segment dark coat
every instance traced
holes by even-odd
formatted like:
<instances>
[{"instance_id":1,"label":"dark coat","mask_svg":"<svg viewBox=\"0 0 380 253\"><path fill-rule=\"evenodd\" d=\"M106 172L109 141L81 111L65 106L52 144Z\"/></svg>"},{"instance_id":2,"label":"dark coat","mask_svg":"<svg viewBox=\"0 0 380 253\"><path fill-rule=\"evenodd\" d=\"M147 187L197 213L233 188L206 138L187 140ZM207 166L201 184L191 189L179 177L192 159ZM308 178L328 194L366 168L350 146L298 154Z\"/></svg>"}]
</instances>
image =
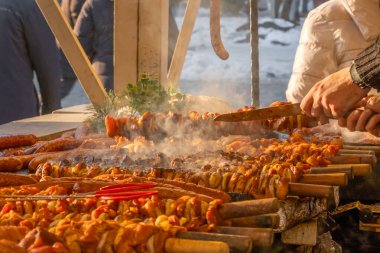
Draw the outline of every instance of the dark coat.
<instances>
[{"instance_id":1,"label":"dark coat","mask_svg":"<svg viewBox=\"0 0 380 253\"><path fill-rule=\"evenodd\" d=\"M95 70L106 89L108 90L113 88L113 34L114 12L114 2L111 0L87 0L83 6L76 24L75 25L74 31L78 38L83 48L89 57Z\"/></svg>"},{"instance_id":2,"label":"dark coat","mask_svg":"<svg viewBox=\"0 0 380 253\"><path fill-rule=\"evenodd\" d=\"M85 0L62 0L61 5L62 10L69 23L71 27L74 27L75 23L76 23L83 5L85 2Z\"/></svg>"},{"instance_id":3,"label":"dark coat","mask_svg":"<svg viewBox=\"0 0 380 253\"><path fill-rule=\"evenodd\" d=\"M34 0L0 0L0 111L0 123L4 123L23 118L35 116L39 114L39 104L36 91L33 82L33 71L35 71L38 79L42 100L42 112L47 113L60 107L59 80L60 75L59 70L59 57L55 39Z\"/></svg>"},{"instance_id":4,"label":"dark coat","mask_svg":"<svg viewBox=\"0 0 380 253\"><path fill-rule=\"evenodd\" d=\"M83 5L85 2L85 0L62 0L61 5L62 11L67 20L72 28L74 28L75 24L76 23ZM61 49L60 52L60 61L62 78L61 81L64 82L64 80L71 80L72 84L69 84L69 87L62 87L64 96L61 97L63 97L67 95L68 94L77 78L75 74L65 56L62 51Z\"/></svg>"}]
</instances>

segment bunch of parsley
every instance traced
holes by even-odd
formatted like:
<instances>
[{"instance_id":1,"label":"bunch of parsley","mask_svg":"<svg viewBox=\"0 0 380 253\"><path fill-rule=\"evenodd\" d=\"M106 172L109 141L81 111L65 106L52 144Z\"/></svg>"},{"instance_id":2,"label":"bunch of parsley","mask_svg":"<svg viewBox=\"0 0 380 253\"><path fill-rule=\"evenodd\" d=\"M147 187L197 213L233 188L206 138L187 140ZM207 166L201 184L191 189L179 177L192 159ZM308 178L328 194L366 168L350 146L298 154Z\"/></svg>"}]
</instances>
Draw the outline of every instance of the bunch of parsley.
<instances>
[{"instance_id":1,"label":"bunch of parsley","mask_svg":"<svg viewBox=\"0 0 380 253\"><path fill-rule=\"evenodd\" d=\"M127 108L129 115L134 115L136 116L141 115L145 112L157 113L161 112L166 113L170 111L181 112L185 105L186 101L186 96L182 94L175 89L171 88L166 89L156 80L151 79L147 74L142 74L136 84L128 83L126 87L120 96L115 95L113 91L110 91L105 106L103 107L94 106L95 114L91 121L95 126L99 127L99 125L104 128L104 119L106 115L118 116L119 109Z\"/></svg>"}]
</instances>

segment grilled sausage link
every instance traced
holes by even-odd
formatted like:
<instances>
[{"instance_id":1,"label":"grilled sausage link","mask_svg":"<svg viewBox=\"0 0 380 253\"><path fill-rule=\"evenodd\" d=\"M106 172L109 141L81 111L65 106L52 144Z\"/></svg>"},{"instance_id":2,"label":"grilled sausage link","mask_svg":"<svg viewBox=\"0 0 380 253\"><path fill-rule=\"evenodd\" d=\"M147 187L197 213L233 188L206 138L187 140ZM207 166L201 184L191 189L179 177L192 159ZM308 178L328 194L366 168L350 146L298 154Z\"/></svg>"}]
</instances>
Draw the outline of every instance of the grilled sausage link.
<instances>
[{"instance_id":1,"label":"grilled sausage link","mask_svg":"<svg viewBox=\"0 0 380 253\"><path fill-rule=\"evenodd\" d=\"M9 186L16 186L20 185L33 184L37 182L34 178L30 177L31 176L17 174L11 173L0 173L0 187Z\"/></svg>"},{"instance_id":2,"label":"grilled sausage link","mask_svg":"<svg viewBox=\"0 0 380 253\"><path fill-rule=\"evenodd\" d=\"M73 149L79 147L82 143L82 141L71 138L59 138L54 140L53 140L46 143L37 149L35 152L36 153L51 152L68 150Z\"/></svg>"},{"instance_id":3,"label":"grilled sausage link","mask_svg":"<svg viewBox=\"0 0 380 253\"><path fill-rule=\"evenodd\" d=\"M1 157L0 160L0 172L13 172L21 170L23 166L23 164L22 160L17 158L18 157Z\"/></svg>"},{"instance_id":4,"label":"grilled sausage link","mask_svg":"<svg viewBox=\"0 0 380 253\"><path fill-rule=\"evenodd\" d=\"M0 149L3 149L15 147L28 146L35 144L38 140L38 139L35 135L31 134L29 135L20 135L4 136L0 136Z\"/></svg>"}]
</instances>

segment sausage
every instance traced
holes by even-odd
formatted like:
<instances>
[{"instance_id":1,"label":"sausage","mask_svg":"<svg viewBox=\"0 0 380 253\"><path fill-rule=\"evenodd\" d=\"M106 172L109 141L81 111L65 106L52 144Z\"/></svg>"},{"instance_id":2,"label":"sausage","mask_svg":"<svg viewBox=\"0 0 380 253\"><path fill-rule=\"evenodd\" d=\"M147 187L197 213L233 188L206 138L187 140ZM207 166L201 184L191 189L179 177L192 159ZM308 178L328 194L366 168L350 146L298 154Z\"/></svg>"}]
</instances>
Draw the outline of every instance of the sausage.
<instances>
[{"instance_id":1,"label":"sausage","mask_svg":"<svg viewBox=\"0 0 380 253\"><path fill-rule=\"evenodd\" d=\"M34 178L30 177L31 176L17 174L11 173L0 173L0 187L9 186L15 186L22 185L33 184L37 182ZM1 239L1 235L0 237Z\"/></svg>"},{"instance_id":2,"label":"sausage","mask_svg":"<svg viewBox=\"0 0 380 253\"><path fill-rule=\"evenodd\" d=\"M35 135L31 134L29 135L20 135L4 136L0 136L0 149L3 149L15 147L28 146L35 144L38 140L38 139Z\"/></svg>"},{"instance_id":3,"label":"sausage","mask_svg":"<svg viewBox=\"0 0 380 253\"><path fill-rule=\"evenodd\" d=\"M25 148L20 147L16 147L18 148L11 148L5 149L0 152L0 156L5 157L10 156L21 155L25 154L24 149Z\"/></svg>"},{"instance_id":4,"label":"sausage","mask_svg":"<svg viewBox=\"0 0 380 253\"><path fill-rule=\"evenodd\" d=\"M225 48L222 41L220 31L220 14L221 10L220 5L220 0L210 0L210 29L211 43L213 47L214 51L217 55L219 57L224 60L228 59L229 55L229 54Z\"/></svg>"},{"instance_id":5,"label":"sausage","mask_svg":"<svg viewBox=\"0 0 380 253\"><path fill-rule=\"evenodd\" d=\"M21 170L23 166L23 164L22 160L16 157L0 157L0 172L13 172Z\"/></svg>"},{"instance_id":6,"label":"sausage","mask_svg":"<svg viewBox=\"0 0 380 253\"><path fill-rule=\"evenodd\" d=\"M49 141L40 147L34 152L36 153L40 153L51 152L68 150L76 148L80 146L82 142L82 141L71 138L59 138L51 141Z\"/></svg>"},{"instance_id":7,"label":"sausage","mask_svg":"<svg viewBox=\"0 0 380 253\"><path fill-rule=\"evenodd\" d=\"M40 154L31 154L27 155L21 155L16 157L21 160L23 162L23 166L26 167L32 159L33 159L37 157L42 155Z\"/></svg>"},{"instance_id":8,"label":"sausage","mask_svg":"<svg viewBox=\"0 0 380 253\"><path fill-rule=\"evenodd\" d=\"M29 157L28 158L32 157L28 164L28 168L30 172L35 172L39 164L44 163L49 160L59 158L59 157L64 154L54 152L43 154L34 154L34 156L32 155Z\"/></svg>"},{"instance_id":9,"label":"sausage","mask_svg":"<svg viewBox=\"0 0 380 253\"><path fill-rule=\"evenodd\" d=\"M3 239L12 241L17 243L23 239L27 233L28 232L28 228L23 226L1 226L0 233L0 238Z\"/></svg>"}]
</instances>

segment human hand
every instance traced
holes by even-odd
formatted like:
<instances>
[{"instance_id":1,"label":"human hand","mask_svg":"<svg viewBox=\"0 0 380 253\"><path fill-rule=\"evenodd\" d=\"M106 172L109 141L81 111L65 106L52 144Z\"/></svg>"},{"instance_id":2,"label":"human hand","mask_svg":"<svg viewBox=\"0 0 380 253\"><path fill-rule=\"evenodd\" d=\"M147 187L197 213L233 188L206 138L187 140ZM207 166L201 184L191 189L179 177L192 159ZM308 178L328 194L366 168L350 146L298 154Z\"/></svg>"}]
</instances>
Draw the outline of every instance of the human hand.
<instances>
[{"instance_id":1,"label":"human hand","mask_svg":"<svg viewBox=\"0 0 380 253\"><path fill-rule=\"evenodd\" d=\"M349 68L345 68L327 77L320 81L310 90L301 103L301 108L307 115L321 119L332 118L340 118L357 104L362 98L366 96L370 89L363 89L353 83L349 72Z\"/></svg>"},{"instance_id":2,"label":"human hand","mask_svg":"<svg viewBox=\"0 0 380 253\"><path fill-rule=\"evenodd\" d=\"M353 111L346 117L340 118L338 122L340 126L348 128L348 130L353 131L359 131L363 132L366 131L376 136L380 136L380 125L378 125L380 122L380 98L379 94L374 96L369 96L365 98L357 104L357 107L364 106L364 109L357 109Z\"/></svg>"}]
</instances>

